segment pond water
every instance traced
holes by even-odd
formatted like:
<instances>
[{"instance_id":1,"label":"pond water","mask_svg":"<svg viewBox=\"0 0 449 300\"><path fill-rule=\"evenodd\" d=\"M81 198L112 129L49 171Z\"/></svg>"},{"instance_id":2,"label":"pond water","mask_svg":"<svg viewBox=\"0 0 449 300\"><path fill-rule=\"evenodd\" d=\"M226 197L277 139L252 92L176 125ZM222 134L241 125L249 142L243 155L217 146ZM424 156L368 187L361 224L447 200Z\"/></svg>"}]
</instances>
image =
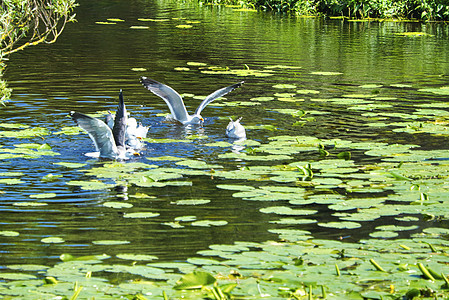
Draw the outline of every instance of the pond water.
<instances>
[{"instance_id":1,"label":"pond water","mask_svg":"<svg viewBox=\"0 0 449 300\"><path fill-rule=\"evenodd\" d=\"M19 263L54 264L64 252L75 256L106 253L119 260L115 255L126 253L154 255L161 261L182 261L215 244L232 244L237 241L256 242L284 239L295 241L310 238L355 241L370 238L408 237L430 227L449 228L442 206L447 197L446 164L449 81L449 28L443 24L407 22L353 22L315 18L291 18L224 7L212 7L174 1L81 1L76 13L78 22L68 25L56 43L29 48L10 57L5 77L13 91L12 99L2 108L0 140L0 209L2 217L0 231L2 265ZM72 110L90 114L116 109L119 89L123 90L128 110L137 120L150 127L146 148L140 156L124 162L114 163L88 158L84 154L95 150L86 133L73 132L75 124L67 115ZM146 76L167 84L185 95L186 106L192 113L204 96L219 88L244 80L244 85L206 108L202 114L206 119L203 127L183 127L164 122L168 109L163 101L143 88L139 82L139 76ZM230 117L241 117L249 140L241 145L229 140L223 135ZM428 201L426 206L409 204L415 201ZM424 184L424 179L441 181Z\"/></svg>"}]
</instances>

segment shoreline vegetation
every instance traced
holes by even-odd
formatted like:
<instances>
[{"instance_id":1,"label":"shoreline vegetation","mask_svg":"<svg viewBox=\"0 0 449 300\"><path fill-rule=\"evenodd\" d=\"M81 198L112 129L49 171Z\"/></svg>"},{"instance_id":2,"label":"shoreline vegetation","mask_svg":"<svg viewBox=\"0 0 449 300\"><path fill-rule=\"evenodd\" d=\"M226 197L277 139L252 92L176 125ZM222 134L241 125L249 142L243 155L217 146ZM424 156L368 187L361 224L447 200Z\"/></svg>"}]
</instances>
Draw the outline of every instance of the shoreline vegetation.
<instances>
[{"instance_id":1,"label":"shoreline vegetation","mask_svg":"<svg viewBox=\"0 0 449 300\"><path fill-rule=\"evenodd\" d=\"M365 0L199 0L201 3L211 5L223 5L244 7L264 11L270 11L276 13L303 16L316 16L333 17L353 19L402 19L420 21L449 21L449 0L398 0L400 1L386 0L367 1Z\"/></svg>"},{"instance_id":2,"label":"shoreline vegetation","mask_svg":"<svg viewBox=\"0 0 449 300\"><path fill-rule=\"evenodd\" d=\"M7 65L8 56L13 53L24 49L30 46L34 46L43 43L50 44L55 42L64 29L66 24L75 21L75 16L74 9L78 4L73 0L45 1L21 0L0 1L0 104L4 104L11 96L11 90L3 79L3 74Z\"/></svg>"}]
</instances>

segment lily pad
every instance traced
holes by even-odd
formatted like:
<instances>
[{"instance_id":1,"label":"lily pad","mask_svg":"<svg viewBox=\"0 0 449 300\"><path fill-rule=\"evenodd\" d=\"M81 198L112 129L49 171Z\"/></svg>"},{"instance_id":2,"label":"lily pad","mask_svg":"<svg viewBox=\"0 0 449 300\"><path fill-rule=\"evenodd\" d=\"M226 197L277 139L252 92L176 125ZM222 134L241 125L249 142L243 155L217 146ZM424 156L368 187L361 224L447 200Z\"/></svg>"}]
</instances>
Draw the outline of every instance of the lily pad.
<instances>
[{"instance_id":1,"label":"lily pad","mask_svg":"<svg viewBox=\"0 0 449 300\"><path fill-rule=\"evenodd\" d=\"M130 242L131 241L121 240L98 240L96 241L92 241L93 244L98 245L120 245L129 244Z\"/></svg>"},{"instance_id":2,"label":"lily pad","mask_svg":"<svg viewBox=\"0 0 449 300\"><path fill-rule=\"evenodd\" d=\"M57 196L57 194L55 193L40 193L42 194L37 194L29 195L30 198L42 199L53 198Z\"/></svg>"},{"instance_id":3,"label":"lily pad","mask_svg":"<svg viewBox=\"0 0 449 300\"><path fill-rule=\"evenodd\" d=\"M188 199L184 200L181 200L173 202L171 202L177 205L199 205L209 203L211 202L211 200L205 199Z\"/></svg>"},{"instance_id":4,"label":"lily pad","mask_svg":"<svg viewBox=\"0 0 449 300\"><path fill-rule=\"evenodd\" d=\"M190 224L193 226L207 227L214 226L224 226L228 224L228 222L223 220L203 220L199 221L195 221Z\"/></svg>"},{"instance_id":5,"label":"lily pad","mask_svg":"<svg viewBox=\"0 0 449 300\"><path fill-rule=\"evenodd\" d=\"M121 208L129 208L133 207L133 205L129 203L120 202L116 202L110 201L112 202L107 202L103 203L103 206L120 209Z\"/></svg>"},{"instance_id":6,"label":"lily pad","mask_svg":"<svg viewBox=\"0 0 449 300\"><path fill-rule=\"evenodd\" d=\"M277 84L272 86L274 87L272 88L283 89L292 89L296 88L296 85L290 84Z\"/></svg>"},{"instance_id":7,"label":"lily pad","mask_svg":"<svg viewBox=\"0 0 449 300\"><path fill-rule=\"evenodd\" d=\"M344 73L338 72L322 71L314 71L316 72L311 72L310 74L315 75L330 76L341 75Z\"/></svg>"},{"instance_id":8,"label":"lily pad","mask_svg":"<svg viewBox=\"0 0 449 300\"><path fill-rule=\"evenodd\" d=\"M125 218L151 218L156 217L160 215L159 213L149 212L136 212L134 213L126 213L122 216Z\"/></svg>"},{"instance_id":9,"label":"lily pad","mask_svg":"<svg viewBox=\"0 0 449 300\"><path fill-rule=\"evenodd\" d=\"M0 236L4 236L11 237L19 236L20 235L19 232L13 231L0 231Z\"/></svg>"},{"instance_id":10,"label":"lily pad","mask_svg":"<svg viewBox=\"0 0 449 300\"><path fill-rule=\"evenodd\" d=\"M63 238L59 237L48 237L41 239L41 242L44 243L63 243L66 241Z\"/></svg>"},{"instance_id":11,"label":"lily pad","mask_svg":"<svg viewBox=\"0 0 449 300\"><path fill-rule=\"evenodd\" d=\"M121 259L127 260L140 261L149 261L158 259L158 257L150 255L134 254L117 254L116 256Z\"/></svg>"},{"instance_id":12,"label":"lily pad","mask_svg":"<svg viewBox=\"0 0 449 300\"><path fill-rule=\"evenodd\" d=\"M354 222L345 221L343 222L328 222L326 223L320 222L316 225L323 227L331 228L344 229L353 229L360 228L361 226L361 224Z\"/></svg>"}]
</instances>

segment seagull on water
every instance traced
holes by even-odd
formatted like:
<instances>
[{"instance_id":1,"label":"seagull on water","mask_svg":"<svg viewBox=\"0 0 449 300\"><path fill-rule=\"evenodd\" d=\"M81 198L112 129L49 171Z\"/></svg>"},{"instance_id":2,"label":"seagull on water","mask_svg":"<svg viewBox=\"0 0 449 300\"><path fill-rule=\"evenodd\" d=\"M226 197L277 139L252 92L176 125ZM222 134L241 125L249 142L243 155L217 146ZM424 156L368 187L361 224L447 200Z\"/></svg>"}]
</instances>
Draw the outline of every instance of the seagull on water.
<instances>
[{"instance_id":1,"label":"seagull on water","mask_svg":"<svg viewBox=\"0 0 449 300\"><path fill-rule=\"evenodd\" d=\"M244 127L240 123L242 116L235 121L232 120L232 118L230 118L230 121L227 126L226 131L226 136L230 138L237 139L245 139L246 137L246 132Z\"/></svg>"},{"instance_id":2,"label":"seagull on water","mask_svg":"<svg viewBox=\"0 0 449 300\"><path fill-rule=\"evenodd\" d=\"M119 99L119 103L115 117L113 117L113 124L111 122L111 118L106 117L107 124L101 120L71 110L70 115L75 122L84 130L85 130L92 140L98 153L96 153L100 158L115 159L125 159L135 154L137 149L131 146L127 146L127 128L128 118L126 108L123 97L122 91L120 89ZM107 123L113 125L110 127ZM128 139L134 139L129 137Z\"/></svg>"},{"instance_id":3,"label":"seagull on water","mask_svg":"<svg viewBox=\"0 0 449 300\"><path fill-rule=\"evenodd\" d=\"M201 115L202 110L210 103L216 99L223 96L241 86L245 82L243 81L215 91L205 98L198 107L193 115L189 115L182 98L175 90L168 86L146 77L141 77L140 80L143 86L150 91L164 100L167 104L170 110L172 119L184 125L195 124L201 124L205 121Z\"/></svg>"}]
</instances>

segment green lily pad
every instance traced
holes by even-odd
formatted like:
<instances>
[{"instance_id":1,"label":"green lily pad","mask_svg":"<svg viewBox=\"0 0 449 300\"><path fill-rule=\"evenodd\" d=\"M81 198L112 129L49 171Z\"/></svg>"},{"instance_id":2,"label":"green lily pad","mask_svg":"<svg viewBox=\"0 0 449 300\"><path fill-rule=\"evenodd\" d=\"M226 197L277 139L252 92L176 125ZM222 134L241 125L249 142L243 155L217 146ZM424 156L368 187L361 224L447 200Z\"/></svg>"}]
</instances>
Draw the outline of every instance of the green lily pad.
<instances>
[{"instance_id":1,"label":"green lily pad","mask_svg":"<svg viewBox=\"0 0 449 300\"><path fill-rule=\"evenodd\" d=\"M41 239L41 242L44 243L63 243L66 241L63 238L59 237L48 237Z\"/></svg>"},{"instance_id":2,"label":"green lily pad","mask_svg":"<svg viewBox=\"0 0 449 300\"><path fill-rule=\"evenodd\" d=\"M11 237L19 236L20 235L19 232L13 231L0 231L0 236L4 236Z\"/></svg>"},{"instance_id":3,"label":"green lily pad","mask_svg":"<svg viewBox=\"0 0 449 300\"><path fill-rule=\"evenodd\" d=\"M56 175L52 174L48 174L44 176L41 179L42 182L51 182L56 181L63 177L63 175Z\"/></svg>"},{"instance_id":4,"label":"green lily pad","mask_svg":"<svg viewBox=\"0 0 449 300\"><path fill-rule=\"evenodd\" d=\"M39 202L16 202L12 204L15 206L28 206L33 207L33 206L37 207L40 206L44 206L48 205L47 203Z\"/></svg>"},{"instance_id":5,"label":"green lily pad","mask_svg":"<svg viewBox=\"0 0 449 300\"><path fill-rule=\"evenodd\" d=\"M317 224L318 226L331 228L344 229L353 229L360 228L361 226L361 224L355 222L345 221L343 222L330 222L326 223L320 222Z\"/></svg>"},{"instance_id":6,"label":"green lily pad","mask_svg":"<svg viewBox=\"0 0 449 300\"><path fill-rule=\"evenodd\" d=\"M259 211L263 213L272 213L282 215L310 215L314 214L318 212L317 210L295 209L289 208L291 207L281 206L274 206L270 207L262 208Z\"/></svg>"},{"instance_id":7,"label":"green lily pad","mask_svg":"<svg viewBox=\"0 0 449 300\"><path fill-rule=\"evenodd\" d=\"M81 187L81 189L86 190L102 190L110 188L114 186L113 184L106 184L100 181L96 180L84 181L73 180L65 183L68 185L77 186Z\"/></svg>"},{"instance_id":8,"label":"green lily pad","mask_svg":"<svg viewBox=\"0 0 449 300\"><path fill-rule=\"evenodd\" d=\"M292 89L296 88L296 85L288 84L277 84L272 86L274 87L272 88L283 89Z\"/></svg>"},{"instance_id":9,"label":"green lily pad","mask_svg":"<svg viewBox=\"0 0 449 300\"><path fill-rule=\"evenodd\" d=\"M160 215L159 213L149 212L136 212L134 213L126 213L122 216L125 218L151 218L156 217Z\"/></svg>"},{"instance_id":10,"label":"green lily pad","mask_svg":"<svg viewBox=\"0 0 449 300\"><path fill-rule=\"evenodd\" d=\"M186 200L181 200L173 202L171 202L177 205L199 205L209 203L212 201L205 199L188 199Z\"/></svg>"},{"instance_id":11,"label":"green lily pad","mask_svg":"<svg viewBox=\"0 0 449 300\"><path fill-rule=\"evenodd\" d=\"M145 68L139 68L135 67L137 68L131 68L132 71L137 72L144 72L148 70Z\"/></svg>"},{"instance_id":12,"label":"green lily pad","mask_svg":"<svg viewBox=\"0 0 449 300\"><path fill-rule=\"evenodd\" d=\"M176 25L175 27L183 29L188 29L193 27L192 25L186 24L179 24L181 25Z\"/></svg>"},{"instance_id":13,"label":"green lily pad","mask_svg":"<svg viewBox=\"0 0 449 300\"><path fill-rule=\"evenodd\" d=\"M180 216L175 218L175 221L180 222L189 222L197 220L197 217L195 216Z\"/></svg>"},{"instance_id":14,"label":"green lily pad","mask_svg":"<svg viewBox=\"0 0 449 300\"><path fill-rule=\"evenodd\" d=\"M13 178L1 178L0 180L0 184L4 184L11 185L21 184L25 182L20 180L21 179Z\"/></svg>"},{"instance_id":15,"label":"green lily pad","mask_svg":"<svg viewBox=\"0 0 449 300\"><path fill-rule=\"evenodd\" d=\"M199 221L195 221L190 224L193 226L207 227L214 226L224 226L228 224L228 222L223 220L203 220Z\"/></svg>"},{"instance_id":16,"label":"green lily pad","mask_svg":"<svg viewBox=\"0 0 449 300\"><path fill-rule=\"evenodd\" d=\"M206 272L200 271L195 271L192 273L186 274L178 281L174 287L174 289L184 290L185 289L200 289L206 286L214 284L216 280L212 275Z\"/></svg>"},{"instance_id":17,"label":"green lily pad","mask_svg":"<svg viewBox=\"0 0 449 300\"><path fill-rule=\"evenodd\" d=\"M93 244L98 245L120 245L129 244L130 242L131 241L121 240L98 240L96 241L92 241Z\"/></svg>"},{"instance_id":18,"label":"green lily pad","mask_svg":"<svg viewBox=\"0 0 449 300\"><path fill-rule=\"evenodd\" d=\"M320 92L316 90L306 89L299 89L301 90L297 90L296 93L301 94L319 94Z\"/></svg>"},{"instance_id":19,"label":"green lily pad","mask_svg":"<svg viewBox=\"0 0 449 300\"><path fill-rule=\"evenodd\" d=\"M382 230L384 231L380 231L369 233L370 237L377 238L394 238L398 236L398 234L397 232Z\"/></svg>"},{"instance_id":20,"label":"green lily pad","mask_svg":"<svg viewBox=\"0 0 449 300\"><path fill-rule=\"evenodd\" d=\"M103 206L107 207L120 209L121 208L129 208L133 207L133 205L129 203L120 202L116 202L110 201L111 202L107 202L103 203Z\"/></svg>"},{"instance_id":21,"label":"green lily pad","mask_svg":"<svg viewBox=\"0 0 449 300\"><path fill-rule=\"evenodd\" d=\"M52 164L63 166L69 168L78 168L88 165L84 163L78 163L62 162L57 162Z\"/></svg>"},{"instance_id":22,"label":"green lily pad","mask_svg":"<svg viewBox=\"0 0 449 300\"><path fill-rule=\"evenodd\" d=\"M149 261L158 259L158 257L150 255L134 254L117 254L116 256L121 259L127 260L140 261Z\"/></svg>"},{"instance_id":23,"label":"green lily pad","mask_svg":"<svg viewBox=\"0 0 449 300\"><path fill-rule=\"evenodd\" d=\"M0 278L7 280L30 280L37 279L37 277L33 275L28 274L16 273L0 273Z\"/></svg>"},{"instance_id":24,"label":"green lily pad","mask_svg":"<svg viewBox=\"0 0 449 300\"><path fill-rule=\"evenodd\" d=\"M30 198L42 199L53 198L57 196L57 194L55 193L40 193L42 194L37 194L29 195Z\"/></svg>"},{"instance_id":25,"label":"green lily pad","mask_svg":"<svg viewBox=\"0 0 449 300\"><path fill-rule=\"evenodd\" d=\"M322 71L317 71L315 72L311 72L310 74L315 75L330 76L340 75L344 74L340 72L336 72Z\"/></svg>"}]
</instances>

